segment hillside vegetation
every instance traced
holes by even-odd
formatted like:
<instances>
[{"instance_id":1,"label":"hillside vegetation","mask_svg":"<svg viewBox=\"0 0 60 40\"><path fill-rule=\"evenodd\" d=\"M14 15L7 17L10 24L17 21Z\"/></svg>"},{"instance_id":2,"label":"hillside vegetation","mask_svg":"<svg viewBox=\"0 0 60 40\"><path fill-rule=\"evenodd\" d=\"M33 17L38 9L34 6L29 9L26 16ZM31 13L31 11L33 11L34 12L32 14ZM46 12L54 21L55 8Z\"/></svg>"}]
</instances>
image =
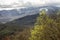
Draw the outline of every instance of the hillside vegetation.
<instances>
[{"instance_id":1,"label":"hillside vegetation","mask_svg":"<svg viewBox=\"0 0 60 40\"><path fill-rule=\"evenodd\" d=\"M38 17L36 22L34 26L34 29L31 30L31 37L29 37L29 40L60 40L60 11L57 11L56 15L54 12L54 15L47 15L46 11L44 10L43 9L40 13L40 16Z\"/></svg>"}]
</instances>

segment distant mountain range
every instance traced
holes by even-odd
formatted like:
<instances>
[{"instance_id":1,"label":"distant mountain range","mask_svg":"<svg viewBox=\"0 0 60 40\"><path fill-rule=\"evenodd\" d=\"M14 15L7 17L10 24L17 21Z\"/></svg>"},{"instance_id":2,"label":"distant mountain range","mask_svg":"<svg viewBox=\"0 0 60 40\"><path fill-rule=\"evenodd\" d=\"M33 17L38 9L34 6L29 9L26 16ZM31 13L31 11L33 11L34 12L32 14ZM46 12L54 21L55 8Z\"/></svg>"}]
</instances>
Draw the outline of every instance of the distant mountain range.
<instances>
[{"instance_id":1,"label":"distant mountain range","mask_svg":"<svg viewBox=\"0 0 60 40\"><path fill-rule=\"evenodd\" d=\"M9 10L0 10L0 23L4 23L15 20L16 19L18 19L29 15L33 15L37 14L43 9L47 9L47 13L50 14L48 13L52 14L54 10L55 11L58 11L56 10L60 9L60 7L53 6L49 5L51 6L47 5L49 6L35 6L37 7L33 6L29 7L20 8Z\"/></svg>"},{"instance_id":2,"label":"distant mountain range","mask_svg":"<svg viewBox=\"0 0 60 40\"><path fill-rule=\"evenodd\" d=\"M29 15L33 15L39 13L39 8L37 7L28 7L26 8L17 9L7 10L1 10L0 13L0 22L6 22L16 19Z\"/></svg>"}]
</instances>

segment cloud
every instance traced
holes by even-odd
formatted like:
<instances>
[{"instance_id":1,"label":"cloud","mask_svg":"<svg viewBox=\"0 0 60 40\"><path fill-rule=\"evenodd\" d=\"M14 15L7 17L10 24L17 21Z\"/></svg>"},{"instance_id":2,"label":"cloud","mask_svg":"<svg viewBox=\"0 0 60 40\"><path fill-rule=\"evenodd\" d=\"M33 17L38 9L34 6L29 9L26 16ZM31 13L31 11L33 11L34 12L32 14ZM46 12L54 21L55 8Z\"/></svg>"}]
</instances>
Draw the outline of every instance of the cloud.
<instances>
[{"instance_id":1,"label":"cloud","mask_svg":"<svg viewBox=\"0 0 60 40\"><path fill-rule=\"evenodd\" d=\"M53 3L60 3L60 0L22 0L25 2L31 2L32 4L36 3L34 4L42 4Z\"/></svg>"},{"instance_id":2,"label":"cloud","mask_svg":"<svg viewBox=\"0 0 60 40\"><path fill-rule=\"evenodd\" d=\"M13 5L11 4L17 3L21 5L25 4L26 3L31 3L33 5L42 5L46 4L44 5L48 4L59 3L60 3L60 0L0 0L0 4L3 5ZM17 5L18 4L16 4L16 5Z\"/></svg>"},{"instance_id":3,"label":"cloud","mask_svg":"<svg viewBox=\"0 0 60 40\"><path fill-rule=\"evenodd\" d=\"M47 4L50 3L48 4L55 3L60 3L60 0L45 0L45 3Z\"/></svg>"},{"instance_id":4,"label":"cloud","mask_svg":"<svg viewBox=\"0 0 60 40\"><path fill-rule=\"evenodd\" d=\"M0 4L3 5L9 5L15 2L18 2L18 0L0 0Z\"/></svg>"}]
</instances>

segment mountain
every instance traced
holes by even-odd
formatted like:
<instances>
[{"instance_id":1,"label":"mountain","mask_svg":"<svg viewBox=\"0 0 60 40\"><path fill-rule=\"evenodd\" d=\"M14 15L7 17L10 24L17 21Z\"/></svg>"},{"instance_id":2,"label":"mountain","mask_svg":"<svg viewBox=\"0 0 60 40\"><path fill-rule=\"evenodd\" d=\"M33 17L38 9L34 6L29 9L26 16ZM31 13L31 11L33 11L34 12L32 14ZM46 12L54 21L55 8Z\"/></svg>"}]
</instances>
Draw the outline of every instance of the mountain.
<instances>
[{"instance_id":1,"label":"mountain","mask_svg":"<svg viewBox=\"0 0 60 40\"><path fill-rule=\"evenodd\" d=\"M0 23L4 23L12 21L16 19L17 19L30 15L34 15L38 13L43 9L47 10L47 14L49 14L49 15L53 13L55 11L59 10L60 8L60 7L57 7L52 5L48 6L50 5L46 6L38 6L34 7L36 6L24 7L20 8L20 7L15 9L7 10L0 10Z\"/></svg>"},{"instance_id":2,"label":"mountain","mask_svg":"<svg viewBox=\"0 0 60 40\"><path fill-rule=\"evenodd\" d=\"M1 10L0 13L0 22L4 23L7 22L20 18L28 15L33 15L39 13L39 8L37 7L25 7L27 8L22 8L9 10Z\"/></svg>"},{"instance_id":3,"label":"mountain","mask_svg":"<svg viewBox=\"0 0 60 40\"><path fill-rule=\"evenodd\" d=\"M36 8L32 7L33 8L29 7L31 8L25 8L17 10L13 9L15 10L6 10L0 11L1 12L0 15L0 19L2 19L4 20L0 20L1 24L0 22L0 35L7 35L8 33L8 35L12 34L16 32L20 32L24 30L26 27L26 29L31 28L33 28L36 21L36 19L39 15L39 12L44 9L46 10L47 9L46 13L48 14L46 15L52 16L52 14L56 13L60 8L60 7L50 6L45 6L43 7L34 7ZM4 24L2 24L3 21L7 22ZM15 20L10 21L11 19L9 18L11 18ZM13 18L17 18L15 19ZM6 20L8 19L8 21ZM41 9L41 10L40 11L40 9ZM10 15L7 15L8 14ZM4 18L5 18L5 19L4 19ZM6 18L7 18L7 19L6 19Z\"/></svg>"},{"instance_id":4,"label":"mountain","mask_svg":"<svg viewBox=\"0 0 60 40\"><path fill-rule=\"evenodd\" d=\"M16 25L18 26L16 27L25 25L27 26L25 27L29 27L27 25L30 25L30 26L34 24L36 22L36 18L37 18L39 14L37 14L33 15L27 16L14 20L10 22L5 23L8 25L12 25L10 26L15 25Z\"/></svg>"},{"instance_id":5,"label":"mountain","mask_svg":"<svg viewBox=\"0 0 60 40\"><path fill-rule=\"evenodd\" d=\"M38 16L39 15L39 11L41 11L41 10L45 9L45 10L48 9L48 10L46 11L47 15L50 15L50 16L55 13L59 10L59 8L53 6L48 6L44 8L44 7L41 8L41 10L39 10L36 8L34 10L32 8L28 8L27 9L25 8L25 9L18 10L18 11L21 11L22 13L17 12L17 10L11 10L9 12L11 12L11 13L9 13L9 16L7 15L8 13L5 14L3 14L3 16L0 17L4 17L7 16L8 17L7 20L9 17L12 17L12 19L14 19L15 20L9 21L3 25L7 26L7 29L11 29L13 30L17 28L17 29L19 29L24 27L31 27L34 26L34 23L36 22L36 19ZM4 19L5 22L7 21ZM32 13L31 10L33 10ZM29 13L28 11L30 11ZM23 16L21 17L21 15ZM14 19L15 17L16 19ZM1 21L3 21L2 19ZM6 11L4 13L5 13ZM4 16L4 15L6 15ZM25 15L27 15L25 16ZM37 10L37 11L36 10ZM17 18L16 18L17 17ZM9 20L10 20L10 19ZM14 28L13 28L14 27Z\"/></svg>"},{"instance_id":6,"label":"mountain","mask_svg":"<svg viewBox=\"0 0 60 40\"><path fill-rule=\"evenodd\" d=\"M5 24L0 24L0 34L3 35L14 33L18 31L21 31L25 29L26 28L32 28L34 25L36 21L36 18L40 15L38 14L34 14L36 15L32 15L21 18L15 20L10 22L8 22Z\"/></svg>"}]
</instances>

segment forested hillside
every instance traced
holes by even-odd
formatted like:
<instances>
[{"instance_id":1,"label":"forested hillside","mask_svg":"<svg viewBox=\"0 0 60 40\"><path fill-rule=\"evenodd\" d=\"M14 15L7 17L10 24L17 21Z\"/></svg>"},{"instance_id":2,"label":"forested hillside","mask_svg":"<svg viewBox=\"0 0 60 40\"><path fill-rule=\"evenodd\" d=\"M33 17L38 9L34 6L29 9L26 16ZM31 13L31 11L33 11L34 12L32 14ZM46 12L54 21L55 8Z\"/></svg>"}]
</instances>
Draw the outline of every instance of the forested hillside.
<instances>
[{"instance_id":1,"label":"forested hillside","mask_svg":"<svg viewBox=\"0 0 60 40\"><path fill-rule=\"evenodd\" d=\"M57 11L57 13L53 13L53 15L47 15L45 10L43 10L40 12L40 16L36 18L38 19L37 20L35 24L33 29L31 31L31 38L30 36L29 40L60 40L60 11ZM51 13L50 12L50 14L51 14Z\"/></svg>"}]
</instances>

